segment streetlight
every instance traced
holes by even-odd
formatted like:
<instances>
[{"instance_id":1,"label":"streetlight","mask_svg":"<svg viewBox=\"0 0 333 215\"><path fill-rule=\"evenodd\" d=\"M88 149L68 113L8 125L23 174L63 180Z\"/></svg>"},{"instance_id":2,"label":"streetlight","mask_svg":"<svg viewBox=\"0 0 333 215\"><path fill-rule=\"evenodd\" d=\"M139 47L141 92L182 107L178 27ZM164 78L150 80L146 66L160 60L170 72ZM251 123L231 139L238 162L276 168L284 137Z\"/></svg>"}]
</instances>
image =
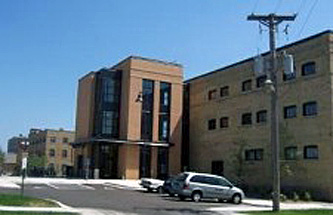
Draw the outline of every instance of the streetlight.
<instances>
[{"instance_id":1,"label":"streetlight","mask_svg":"<svg viewBox=\"0 0 333 215\"><path fill-rule=\"evenodd\" d=\"M26 137L21 143L20 148L21 146L22 152L22 156L21 173L22 177L21 192L21 196L23 196L24 192L24 181L26 174L27 164L27 160L28 154L27 149L30 144L30 143Z\"/></svg>"}]
</instances>

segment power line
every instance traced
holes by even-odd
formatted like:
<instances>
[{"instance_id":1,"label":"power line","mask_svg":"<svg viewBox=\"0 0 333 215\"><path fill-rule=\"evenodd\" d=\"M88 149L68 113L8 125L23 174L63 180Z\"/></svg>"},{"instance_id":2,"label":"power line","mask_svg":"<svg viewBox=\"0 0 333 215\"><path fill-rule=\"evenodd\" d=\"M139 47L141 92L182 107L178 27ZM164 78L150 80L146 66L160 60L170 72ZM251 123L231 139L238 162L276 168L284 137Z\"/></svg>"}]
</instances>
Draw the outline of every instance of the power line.
<instances>
[{"instance_id":1,"label":"power line","mask_svg":"<svg viewBox=\"0 0 333 215\"><path fill-rule=\"evenodd\" d=\"M252 10L252 13L254 13L257 8L258 4L260 0L256 0L256 1Z\"/></svg>"},{"instance_id":2,"label":"power line","mask_svg":"<svg viewBox=\"0 0 333 215\"><path fill-rule=\"evenodd\" d=\"M302 27L301 27L300 31L298 35L299 38L304 29L313 11L318 2L318 0L314 0L314 3L311 8Z\"/></svg>"},{"instance_id":3,"label":"power line","mask_svg":"<svg viewBox=\"0 0 333 215\"><path fill-rule=\"evenodd\" d=\"M298 15L303 8L307 1L308 0L301 0L300 6L299 7L297 11L297 13Z\"/></svg>"},{"instance_id":4,"label":"power line","mask_svg":"<svg viewBox=\"0 0 333 215\"><path fill-rule=\"evenodd\" d=\"M278 1L275 7L274 12L275 14L277 12L281 5L282 1L283 0L278 0Z\"/></svg>"}]
</instances>

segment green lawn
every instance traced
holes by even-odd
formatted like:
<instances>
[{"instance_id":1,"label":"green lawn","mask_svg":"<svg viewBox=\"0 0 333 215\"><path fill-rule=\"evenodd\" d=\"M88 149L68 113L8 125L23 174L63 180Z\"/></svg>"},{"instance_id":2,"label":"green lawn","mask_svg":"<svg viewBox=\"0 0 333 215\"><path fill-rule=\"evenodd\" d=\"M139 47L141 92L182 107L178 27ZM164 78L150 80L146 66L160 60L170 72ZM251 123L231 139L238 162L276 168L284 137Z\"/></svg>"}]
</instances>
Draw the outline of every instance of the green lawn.
<instances>
[{"instance_id":1,"label":"green lawn","mask_svg":"<svg viewBox=\"0 0 333 215\"><path fill-rule=\"evenodd\" d=\"M49 201L41 199L34 198L26 196L17 195L11 194L0 194L0 206L18 206L37 207L59 207L56 203Z\"/></svg>"},{"instance_id":2,"label":"green lawn","mask_svg":"<svg viewBox=\"0 0 333 215\"><path fill-rule=\"evenodd\" d=\"M291 211L285 211L275 212L269 211L271 212L246 212L246 214L251 215L333 215L333 210L299 210L295 211L289 210Z\"/></svg>"}]
</instances>

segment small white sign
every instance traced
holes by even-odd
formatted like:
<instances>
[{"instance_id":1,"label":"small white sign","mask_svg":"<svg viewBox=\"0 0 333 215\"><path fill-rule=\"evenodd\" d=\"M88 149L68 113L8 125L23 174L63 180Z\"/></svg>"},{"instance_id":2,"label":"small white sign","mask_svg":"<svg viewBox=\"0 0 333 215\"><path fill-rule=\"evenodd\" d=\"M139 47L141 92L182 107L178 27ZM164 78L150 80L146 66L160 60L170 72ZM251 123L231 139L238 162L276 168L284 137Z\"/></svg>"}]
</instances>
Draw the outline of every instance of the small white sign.
<instances>
[{"instance_id":1,"label":"small white sign","mask_svg":"<svg viewBox=\"0 0 333 215\"><path fill-rule=\"evenodd\" d=\"M27 157L24 157L22 160L22 170L27 168Z\"/></svg>"}]
</instances>

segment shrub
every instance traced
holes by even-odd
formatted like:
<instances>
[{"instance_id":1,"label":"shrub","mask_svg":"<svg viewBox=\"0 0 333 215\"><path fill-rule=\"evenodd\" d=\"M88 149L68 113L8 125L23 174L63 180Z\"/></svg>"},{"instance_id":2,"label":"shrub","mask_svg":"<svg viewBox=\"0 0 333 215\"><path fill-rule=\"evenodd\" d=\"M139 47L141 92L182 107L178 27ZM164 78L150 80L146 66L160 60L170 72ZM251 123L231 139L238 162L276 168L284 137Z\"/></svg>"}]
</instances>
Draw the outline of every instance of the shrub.
<instances>
[{"instance_id":1,"label":"shrub","mask_svg":"<svg viewBox=\"0 0 333 215\"><path fill-rule=\"evenodd\" d=\"M305 190L304 196L304 200L307 201L311 201L312 200L310 192L306 191Z\"/></svg>"},{"instance_id":2,"label":"shrub","mask_svg":"<svg viewBox=\"0 0 333 215\"><path fill-rule=\"evenodd\" d=\"M293 198L292 196L293 201L296 201L294 202L299 201L300 197L299 199L299 195L295 192L293 192Z\"/></svg>"}]
</instances>

